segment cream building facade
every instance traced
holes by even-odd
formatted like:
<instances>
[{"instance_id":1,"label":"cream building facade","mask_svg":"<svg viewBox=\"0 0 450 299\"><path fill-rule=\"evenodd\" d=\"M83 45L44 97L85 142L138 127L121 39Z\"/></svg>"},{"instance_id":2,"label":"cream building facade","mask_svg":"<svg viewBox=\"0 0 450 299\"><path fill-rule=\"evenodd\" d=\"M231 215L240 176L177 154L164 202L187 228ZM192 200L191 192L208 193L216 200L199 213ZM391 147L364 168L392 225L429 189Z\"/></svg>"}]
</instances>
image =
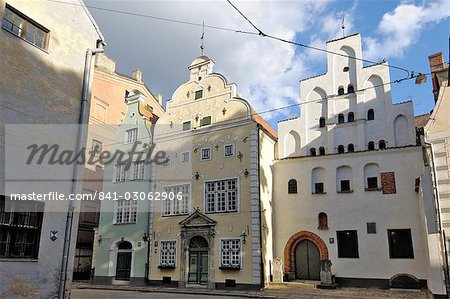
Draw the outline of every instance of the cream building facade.
<instances>
[{"instance_id":1,"label":"cream building facade","mask_svg":"<svg viewBox=\"0 0 450 299\"><path fill-rule=\"evenodd\" d=\"M421 147L416 145L412 102L396 104L391 103L389 69L386 63L363 67L361 60L351 59L346 56L361 58L361 35L355 34L326 43L328 50L339 54L327 54L328 71L324 74L301 81L301 117L279 122L279 160L273 165L274 187L274 259L282 260L285 280L320 280L329 287L335 282L343 285L393 287L418 287L426 284L434 295L446 294L442 267L443 263L435 249L439 248L439 241L435 234L433 198L426 178Z\"/></svg>"},{"instance_id":2,"label":"cream building facade","mask_svg":"<svg viewBox=\"0 0 450 299\"><path fill-rule=\"evenodd\" d=\"M180 196L180 200L154 201L151 209L150 228L151 233L149 283L159 285L171 285L180 287L235 288L258 289L268 283L270 278L269 264L272 258L271 241L272 211L271 207L272 179L270 168L275 152L276 132L256 114L247 101L238 97L235 84L230 83L221 75L213 72L214 62L205 55L194 60L189 67L190 75L189 80L178 88L167 103L167 111L159 120L155 128L155 139L156 149L166 152L168 159L164 165L157 165L154 179L155 191L168 196Z\"/></svg>"}]
</instances>

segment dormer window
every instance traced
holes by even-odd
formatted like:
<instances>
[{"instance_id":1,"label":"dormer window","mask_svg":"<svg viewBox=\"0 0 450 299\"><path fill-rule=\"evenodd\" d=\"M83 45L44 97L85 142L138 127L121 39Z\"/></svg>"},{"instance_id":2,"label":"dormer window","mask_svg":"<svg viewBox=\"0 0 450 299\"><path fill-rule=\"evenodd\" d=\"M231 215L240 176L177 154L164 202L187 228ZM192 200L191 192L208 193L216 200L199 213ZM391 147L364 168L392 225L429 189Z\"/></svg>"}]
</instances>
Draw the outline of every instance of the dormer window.
<instances>
[{"instance_id":1,"label":"dormer window","mask_svg":"<svg viewBox=\"0 0 450 299\"><path fill-rule=\"evenodd\" d=\"M203 90L201 89L196 91L195 92L194 99L196 100L202 98L203 96Z\"/></svg>"},{"instance_id":2,"label":"dormer window","mask_svg":"<svg viewBox=\"0 0 450 299\"><path fill-rule=\"evenodd\" d=\"M341 85L338 89L338 95L343 95L345 92L343 85L342 87Z\"/></svg>"}]
</instances>

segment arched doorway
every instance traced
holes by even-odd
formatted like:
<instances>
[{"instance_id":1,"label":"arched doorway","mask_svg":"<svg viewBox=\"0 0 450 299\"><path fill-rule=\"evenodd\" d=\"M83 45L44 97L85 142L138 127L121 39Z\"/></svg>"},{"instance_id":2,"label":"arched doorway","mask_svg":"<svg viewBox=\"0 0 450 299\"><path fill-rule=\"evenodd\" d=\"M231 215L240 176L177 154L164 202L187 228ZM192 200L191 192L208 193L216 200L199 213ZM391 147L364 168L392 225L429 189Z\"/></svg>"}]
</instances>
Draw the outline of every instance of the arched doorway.
<instances>
[{"instance_id":1,"label":"arched doorway","mask_svg":"<svg viewBox=\"0 0 450 299\"><path fill-rule=\"evenodd\" d=\"M295 250L295 273L296 279L309 280L320 280L320 253L318 248L312 241L305 239L298 244Z\"/></svg>"},{"instance_id":2,"label":"arched doorway","mask_svg":"<svg viewBox=\"0 0 450 299\"><path fill-rule=\"evenodd\" d=\"M116 274L116 280L128 280L130 279L132 260L132 245L130 242L126 241L121 241L117 246L117 251Z\"/></svg>"},{"instance_id":3,"label":"arched doorway","mask_svg":"<svg viewBox=\"0 0 450 299\"><path fill-rule=\"evenodd\" d=\"M208 243L206 239L200 236L195 236L190 239L189 246L188 284L208 284L208 255L209 247Z\"/></svg>"}]
</instances>

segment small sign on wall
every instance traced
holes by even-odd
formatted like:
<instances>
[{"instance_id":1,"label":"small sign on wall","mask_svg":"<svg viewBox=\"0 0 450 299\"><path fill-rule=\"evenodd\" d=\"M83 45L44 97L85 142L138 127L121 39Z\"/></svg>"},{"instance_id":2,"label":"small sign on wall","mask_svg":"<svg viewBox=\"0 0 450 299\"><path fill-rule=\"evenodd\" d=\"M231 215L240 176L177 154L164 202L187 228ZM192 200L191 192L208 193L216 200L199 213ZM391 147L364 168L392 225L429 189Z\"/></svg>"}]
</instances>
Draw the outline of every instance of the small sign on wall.
<instances>
[{"instance_id":1,"label":"small sign on wall","mask_svg":"<svg viewBox=\"0 0 450 299\"><path fill-rule=\"evenodd\" d=\"M329 240L329 244L334 244L334 238L331 238L330 236Z\"/></svg>"},{"instance_id":2,"label":"small sign on wall","mask_svg":"<svg viewBox=\"0 0 450 299\"><path fill-rule=\"evenodd\" d=\"M56 231L52 230L51 232L50 230L50 240L52 241L56 241L58 238L58 231Z\"/></svg>"}]
</instances>

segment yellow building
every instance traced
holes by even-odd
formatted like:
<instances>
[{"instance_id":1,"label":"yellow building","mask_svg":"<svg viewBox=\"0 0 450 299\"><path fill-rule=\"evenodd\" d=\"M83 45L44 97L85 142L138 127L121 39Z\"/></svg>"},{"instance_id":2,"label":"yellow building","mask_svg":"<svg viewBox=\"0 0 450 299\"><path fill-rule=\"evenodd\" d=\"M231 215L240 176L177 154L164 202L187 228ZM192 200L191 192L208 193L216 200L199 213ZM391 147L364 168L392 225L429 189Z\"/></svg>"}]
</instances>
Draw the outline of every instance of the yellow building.
<instances>
[{"instance_id":1,"label":"yellow building","mask_svg":"<svg viewBox=\"0 0 450 299\"><path fill-rule=\"evenodd\" d=\"M235 84L228 83L222 75L213 72L214 62L205 55L194 60L189 67L190 79L176 90L171 100L167 101L167 112L161 116L156 125L154 139L157 151L166 151L166 163L156 166L155 174L151 181L154 185L155 197L149 222L150 239L149 248L149 280L151 284L167 284L181 287L234 288L258 289L269 281L269 265L272 259L271 240L272 212L271 206L272 178L269 165L273 162L277 133L256 114L247 101L237 96Z\"/></svg>"}]
</instances>

